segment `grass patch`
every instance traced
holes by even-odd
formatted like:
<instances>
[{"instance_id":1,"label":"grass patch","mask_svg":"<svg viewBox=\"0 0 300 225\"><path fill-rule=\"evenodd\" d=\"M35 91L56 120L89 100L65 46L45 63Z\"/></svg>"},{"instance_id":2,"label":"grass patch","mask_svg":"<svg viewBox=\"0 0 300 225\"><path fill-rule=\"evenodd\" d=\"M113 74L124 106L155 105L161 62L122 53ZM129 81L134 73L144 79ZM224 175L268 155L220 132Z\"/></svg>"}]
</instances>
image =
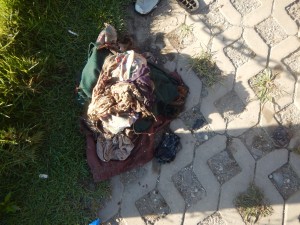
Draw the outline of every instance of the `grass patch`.
<instances>
[{"instance_id":1,"label":"grass patch","mask_svg":"<svg viewBox=\"0 0 300 225\"><path fill-rule=\"evenodd\" d=\"M13 0L0 0L0 153L0 204L9 212L0 215L1 224L82 224L86 224L97 217L96 212L101 205L101 200L110 191L107 182L97 184L93 183L85 158L85 145L83 136L79 133L78 118L83 112L76 101L74 91L77 75L82 69L86 61L88 44L96 39L105 22L111 23L120 31L124 26L124 5L127 1L109 0L64 1L54 0L37 1ZM40 179L38 174L49 174L49 179ZM19 210L15 213L8 207L13 207ZM70 34L68 30L76 32L78 36Z\"/></svg>"},{"instance_id":2,"label":"grass patch","mask_svg":"<svg viewBox=\"0 0 300 225\"><path fill-rule=\"evenodd\" d=\"M292 151L295 153L300 155L300 145L294 148L293 149Z\"/></svg>"},{"instance_id":3,"label":"grass patch","mask_svg":"<svg viewBox=\"0 0 300 225\"><path fill-rule=\"evenodd\" d=\"M276 74L274 74L270 68L266 68L256 76L250 80L250 85L253 89L259 99L262 103L264 103L268 101L272 101L273 98L279 95L279 89L277 85L276 85L274 81L276 76Z\"/></svg>"},{"instance_id":4,"label":"grass patch","mask_svg":"<svg viewBox=\"0 0 300 225\"><path fill-rule=\"evenodd\" d=\"M216 63L213 59L212 53L207 51L202 51L200 54L196 55L191 59L190 63L191 67L194 71L204 83L206 86L210 87L216 83L220 81L221 73L220 69L217 67Z\"/></svg>"},{"instance_id":5,"label":"grass patch","mask_svg":"<svg viewBox=\"0 0 300 225\"><path fill-rule=\"evenodd\" d=\"M261 217L265 217L271 215L273 211L272 207L269 204L265 199L263 194L258 187L257 188L254 184L250 184L250 185L245 193L240 194L235 200L235 207L236 205L238 211L246 224L255 224Z\"/></svg>"}]
</instances>

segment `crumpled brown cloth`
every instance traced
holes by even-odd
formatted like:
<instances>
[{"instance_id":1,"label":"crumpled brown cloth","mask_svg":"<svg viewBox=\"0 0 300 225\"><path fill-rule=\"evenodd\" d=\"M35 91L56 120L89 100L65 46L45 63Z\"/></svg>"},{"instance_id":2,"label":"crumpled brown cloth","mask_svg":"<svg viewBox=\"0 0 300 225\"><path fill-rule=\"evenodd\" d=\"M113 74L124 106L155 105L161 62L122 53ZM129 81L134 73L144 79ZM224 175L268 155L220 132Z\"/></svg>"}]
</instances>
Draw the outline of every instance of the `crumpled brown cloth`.
<instances>
[{"instance_id":1,"label":"crumpled brown cloth","mask_svg":"<svg viewBox=\"0 0 300 225\"><path fill-rule=\"evenodd\" d=\"M110 178L123 172L127 171L136 167L141 166L150 161L154 156L154 132L157 132L161 129L169 124L171 120L161 116L158 116L157 119L152 126L148 131L149 134L140 134L134 142L134 146L135 146L131 152L130 157L123 161L117 161L113 160L108 162L101 161L97 155L96 148L96 143L92 132L87 134L86 137L87 145L86 149L87 161L92 173L94 181L97 182L109 179Z\"/></svg>"}]
</instances>

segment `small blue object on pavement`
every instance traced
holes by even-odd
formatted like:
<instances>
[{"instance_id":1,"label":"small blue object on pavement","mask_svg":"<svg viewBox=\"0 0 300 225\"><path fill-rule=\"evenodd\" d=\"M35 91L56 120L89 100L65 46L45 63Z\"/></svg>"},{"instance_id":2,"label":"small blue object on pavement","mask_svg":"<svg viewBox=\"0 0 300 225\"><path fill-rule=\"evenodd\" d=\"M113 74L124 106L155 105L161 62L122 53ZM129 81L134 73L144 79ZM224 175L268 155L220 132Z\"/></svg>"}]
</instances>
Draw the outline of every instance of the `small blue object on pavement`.
<instances>
[{"instance_id":1,"label":"small blue object on pavement","mask_svg":"<svg viewBox=\"0 0 300 225\"><path fill-rule=\"evenodd\" d=\"M89 224L90 225L100 225L100 221L101 223L100 219L98 219L94 221Z\"/></svg>"}]
</instances>

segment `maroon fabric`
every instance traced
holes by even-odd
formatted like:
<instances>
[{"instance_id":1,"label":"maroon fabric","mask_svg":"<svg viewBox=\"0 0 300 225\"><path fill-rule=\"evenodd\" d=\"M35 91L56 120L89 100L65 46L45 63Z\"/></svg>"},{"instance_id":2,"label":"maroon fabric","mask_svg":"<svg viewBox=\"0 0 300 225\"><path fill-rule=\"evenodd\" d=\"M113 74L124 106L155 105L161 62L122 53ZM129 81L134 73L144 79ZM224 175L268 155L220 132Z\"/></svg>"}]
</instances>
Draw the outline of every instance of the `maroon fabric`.
<instances>
[{"instance_id":1,"label":"maroon fabric","mask_svg":"<svg viewBox=\"0 0 300 225\"><path fill-rule=\"evenodd\" d=\"M135 168L133 167L141 166L148 162L153 158L154 154L154 132L156 132L164 127L169 124L171 120L161 117L157 117L157 120L148 131L149 134L140 134L136 142L135 143L135 147L132 151L130 155L126 160L122 161L114 161L104 162L99 159L96 152L96 143L94 137L92 133L86 135L86 139L87 145L86 149L87 161L92 173L94 181L97 182L102 181L129 170Z\"/></svg>"}]
</instances>

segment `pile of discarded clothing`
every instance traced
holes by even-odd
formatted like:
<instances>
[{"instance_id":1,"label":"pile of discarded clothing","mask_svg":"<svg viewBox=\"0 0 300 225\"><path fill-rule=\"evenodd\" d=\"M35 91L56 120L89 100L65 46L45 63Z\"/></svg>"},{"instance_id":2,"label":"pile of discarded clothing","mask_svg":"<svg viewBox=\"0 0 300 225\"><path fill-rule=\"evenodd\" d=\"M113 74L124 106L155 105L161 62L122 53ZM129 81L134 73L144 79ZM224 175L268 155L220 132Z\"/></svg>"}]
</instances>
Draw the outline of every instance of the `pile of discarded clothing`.
<instances>
[{"instance_id":1,"label":"pile of discarded clothing","mask_svg":"<svg viewBox=\"0 0 300 225\"><path fill-rule=\"evenodd\" d=\"M127 43L118 43L116 30L111 26L107 24L105 28L99 35L95 44L90 44L89 56L88 60L82 72L78 92L79 101L88 106L81 122L82 128L85 132L87 140L87 159L95 181L99 181L104 180L140 165L144 164L153 158L155 149L154 138L157 131L167 126L171 120L175 118L182 110L188 90L176 72L168 74L153 64L149 63L145 57L130 48L131 44Z\"/></svg>"}]
</instances>

